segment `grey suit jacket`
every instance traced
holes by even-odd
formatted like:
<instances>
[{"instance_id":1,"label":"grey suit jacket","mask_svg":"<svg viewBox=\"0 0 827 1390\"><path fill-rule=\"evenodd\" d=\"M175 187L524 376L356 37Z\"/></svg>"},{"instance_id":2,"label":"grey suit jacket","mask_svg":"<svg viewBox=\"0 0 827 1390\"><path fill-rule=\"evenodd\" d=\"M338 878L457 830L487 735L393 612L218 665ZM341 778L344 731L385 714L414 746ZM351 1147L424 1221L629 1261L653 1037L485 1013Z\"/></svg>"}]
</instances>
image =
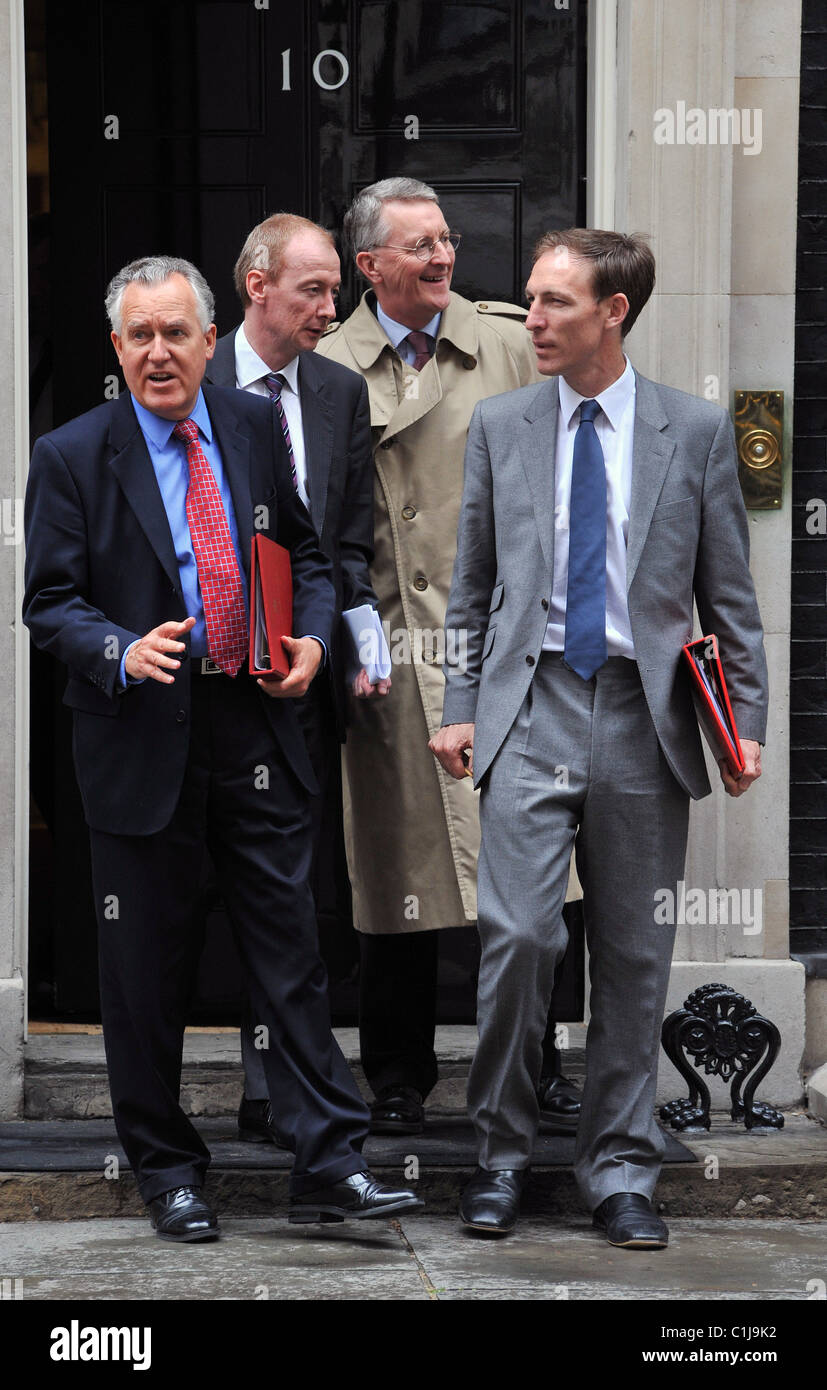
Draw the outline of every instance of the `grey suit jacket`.
<instances>
[{"instance_id":1,"label":"grey suit jacket","mask_svg":"<svg viewBox=\"0 0 827 1390\"><path fill-rule=\"evenodd\" d=\"M740 736L764 742L768 694L762 628L748 563L748 526L738 481L734 434L728 414L721 407L636 375L637 384L627 568L627 595L631 629L644 692L664 755L679 783L696 799L711 791L680 647L692 637L694 597L704 633L716 633ZM470 423L456 558L447 616L446 692L442 723L475 722L474 778L477 785L495 757L528 691L544 641L553 574L555 457L558 410L557 378L479 402Z\"/></svg>"}]
</instances>

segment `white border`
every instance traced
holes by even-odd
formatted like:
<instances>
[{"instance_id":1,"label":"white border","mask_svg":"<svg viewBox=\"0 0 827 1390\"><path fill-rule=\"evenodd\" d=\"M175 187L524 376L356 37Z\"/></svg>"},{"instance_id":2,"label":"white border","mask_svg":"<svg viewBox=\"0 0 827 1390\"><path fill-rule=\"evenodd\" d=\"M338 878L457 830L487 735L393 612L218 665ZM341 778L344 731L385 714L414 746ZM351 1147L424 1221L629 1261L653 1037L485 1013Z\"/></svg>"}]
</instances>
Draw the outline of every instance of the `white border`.
<instances>
[{"instance_id":1,"label":"white border","mask_svg":"<svg viewBox=\"0 0 827 1390\"><path fill-rule=\"evenodd\" d=\"M29 439L27 204L27 169L24 0L9 0L10 69L11 81L11 196L14 432L16 497L23 497L28 473ZM24 980L24 1040L27 1032L28 1012L27 969L28 958L29 784L29 750L30 728L29 705L29 637L20 617L24 587L24 545L15 546L15 796L14 819L14 913L15 965Z\"/></svg>"}]
</instances>

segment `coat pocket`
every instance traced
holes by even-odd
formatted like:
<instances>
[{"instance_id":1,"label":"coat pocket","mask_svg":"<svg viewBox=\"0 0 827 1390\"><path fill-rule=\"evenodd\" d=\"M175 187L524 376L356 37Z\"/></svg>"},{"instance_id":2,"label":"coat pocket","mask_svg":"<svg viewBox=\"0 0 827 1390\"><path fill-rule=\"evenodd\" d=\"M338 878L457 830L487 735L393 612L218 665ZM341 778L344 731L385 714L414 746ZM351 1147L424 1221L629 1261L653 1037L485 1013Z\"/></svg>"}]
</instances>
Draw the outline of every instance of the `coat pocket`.
<instances>
[{"instance_id":1,"label":"coat pocket","mask_svg":"<svg viewBox=\"0 0 827 1390\"><path fill-rule=\"evenodd\" d=\"M483 646L481 657L481 661L484 661L490 653L492 648L496 631L496 625L487 630Z\"/></svg>"},{"instance_id":2,"label":"coat pocket","mask_svg":"<svg viewBox=\"0 0 827 1390\"><path fill-rule=\"evenodd\" d=\"M502 601L504 589L504 584L501 582L496 584L492 592L489 608L489 615L498 609Z\"/></svg>"}]
</instances>

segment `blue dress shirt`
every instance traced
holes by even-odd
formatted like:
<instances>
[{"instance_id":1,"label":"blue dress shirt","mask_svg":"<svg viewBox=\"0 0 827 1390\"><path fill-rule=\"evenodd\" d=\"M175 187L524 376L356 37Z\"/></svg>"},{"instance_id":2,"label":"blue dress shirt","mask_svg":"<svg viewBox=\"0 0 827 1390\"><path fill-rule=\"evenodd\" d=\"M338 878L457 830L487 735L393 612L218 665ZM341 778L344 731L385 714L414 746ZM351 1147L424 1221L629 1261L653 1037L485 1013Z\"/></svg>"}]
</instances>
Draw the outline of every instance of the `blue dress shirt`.
<instances>
[{"instance_id":1,"label":"blue dress shirt","mask_svg":"<svg viewBox=\"0 0 827 1390\"><path fill-rule=\"evenodd\" d=\"M392 319L383 310L377 300L376 311L377 319L399 355L406 364L412 365L415 359L416 354L411 344L406 341L408 335L412 330ZM438 334L441 317L440 310L421 331L432 338L435 345Z\"/></svg>"}]
</instances>

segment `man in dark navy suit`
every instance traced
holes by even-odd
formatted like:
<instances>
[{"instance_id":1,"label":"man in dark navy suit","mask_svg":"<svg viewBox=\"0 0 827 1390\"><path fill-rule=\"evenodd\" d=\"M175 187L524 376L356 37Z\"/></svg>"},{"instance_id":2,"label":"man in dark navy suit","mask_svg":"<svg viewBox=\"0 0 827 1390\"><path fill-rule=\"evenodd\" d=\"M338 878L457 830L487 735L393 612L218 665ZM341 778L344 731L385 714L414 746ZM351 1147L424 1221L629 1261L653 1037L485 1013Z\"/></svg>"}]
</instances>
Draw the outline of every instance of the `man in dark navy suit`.
<instances>
[{"instance_id":1,"label":"man in dark navy suit","mask_svg":"<svg viewBox=\"0 0 827 1390\"><path fill-rule=\"evenodd\" d=\"M337 607L327 668L296 707L319 790L312 803L314 850L311 876L321 945L333 978L347 974L359 962L355 933L350 929L351 907L344 848L340 746L345 738L349 641L338 616L344 611L377 604L369 569L373 556L373 466L367 385L359 374L313 351L334 316L342 271L331 233L305 218L282 211L267 218L249 232L234 269L234 283L245 315L242 324L218 340L204 380L271 400L285 436L295 487L311 515L322 552L330 560ZM247 1007L241 1030L245 1083L239 1111L239 1137L250 1142L283 1141L269 1102L257 1016ZM371 684L363 667L351 687L357 698L383 697L391 685L389 679Z\"/></svg>"},{"instance_id":2,"label":"man in dark navy suit","mask_svg":"<svg viewBox=\"0 0 827 1390\"><path fill-rule=\"evenodd\" d=\"M253 1005L270 1038L263 1056L270 1097L295 1155L289 1219L296 1222L379 1216L421 1205L412 1192L379 1186L360 1154L369 1118L330 1030L325 971L318 955L309 873L311 846L309 798L317 789L292 702L306 693L329 648L335 608L329 568L293 483L279 422L269 403L200 383L215 344L212 294L197 269L187 262L159 256L129 264L110 284L106 305L128 393L43 436L34 449L26 505L27 565L24 618L36 642L70 667L65 702L73 709L75 761L91 842L100 956L102 1014L115 1124L158 1234L172 1240L206 1240L218 1234L217 1220L201 1191L210 1153L178 1103L185 1013L200 950L194 910L205 854L209 849L234 928ZM246 673L249 554L254 528L288 548L293 562L295 638L285 639L291 671L281 684L257 682Z\"/></svg>"}]
</instances>

